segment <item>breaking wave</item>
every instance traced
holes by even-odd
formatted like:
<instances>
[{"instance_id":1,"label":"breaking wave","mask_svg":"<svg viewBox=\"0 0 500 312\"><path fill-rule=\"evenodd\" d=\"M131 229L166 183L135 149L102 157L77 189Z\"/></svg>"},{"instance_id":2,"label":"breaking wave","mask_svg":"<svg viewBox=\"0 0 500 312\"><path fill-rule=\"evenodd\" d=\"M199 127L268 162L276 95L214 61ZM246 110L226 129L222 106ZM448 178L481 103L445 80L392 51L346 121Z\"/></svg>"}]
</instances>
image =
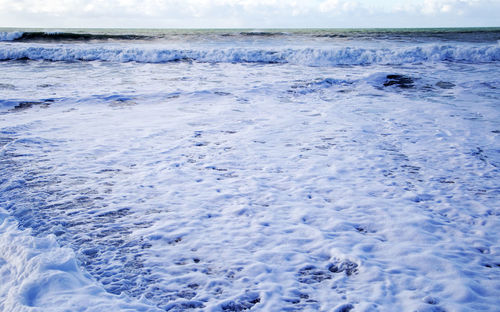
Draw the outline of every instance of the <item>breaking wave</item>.
<instances>
[{"instance_id":1,"label":"breaking wave","mask_svg":"<svg viewBox=\"0 0 500 312\"><path fill-rule=\"evenodd\" d=\"M362 29L291 29L286 31L274 30L241 30L236 29L218 30L191 30L185 29L171 30L158 30L152 31L144 30L140 33L129 30L107 32L103 30L84 32L88 30L34 31L24 31L20 30L0 32L0 41L33 42L64 42L120 40L178 39L183 37L187 39L204 39L208 37L218 40L228 37L244 39L255 38L262 39L280 37L289 38L315 38L375 40L406 42L432 42L436 40L448 42L497 42L500 37L500 28L454 28L446 29L438 28L436 29L374 29L370 30Z\"/></svg>"},{"instance_id":2,"label":"breaking wave","mask_svg":"<svg viewBox=\"0 0 500 312\"><path fill-rule=\"evenodd\" d=\"M0 41L13 41L17 40L23 36L24 32L17 31L15 32L0 32Z\"/></svg>"},{"instance_id":3,"label":"breaking wave","mask_svg":"<svg viewBox=\"0 0 500 312\"><path fill-rule=\"evenodd\" d=\"M0 41L20 41L24 42L35 41L41 42L48 41L80 41L103 40L107 40L111 39L118 40L135 40L148 39L152 38L151 36L127 34L100 34L82 33L60 32L27 32L18 31L14 32L0 32Z\"/></svg>"},{"instance_id":4,"label":"breaking wave","mask_svg":"<svg viewBox=\"0 0 500 312\"><path fill-rule=\"evenodd\" d=\"M487 63L500 61L500 44L475 47L463 47L448 45L420 46L397 49L377 49L355 48L350 47L327 49L310 48L300 49L284 49L278 50L249 48L183 49L171 49L147 47L114 47L73 45L69 46L48 46L44 45L32 46L7 45L0 47L0 61L13 60L79 61L139 62L146 63L164 63L180 61L190 61L214 63L262 63L266 64L279 63L287 63L314 66L358 65L385 64L390 65L414 63L443 62Z\"/></svg>"}]
</instances>

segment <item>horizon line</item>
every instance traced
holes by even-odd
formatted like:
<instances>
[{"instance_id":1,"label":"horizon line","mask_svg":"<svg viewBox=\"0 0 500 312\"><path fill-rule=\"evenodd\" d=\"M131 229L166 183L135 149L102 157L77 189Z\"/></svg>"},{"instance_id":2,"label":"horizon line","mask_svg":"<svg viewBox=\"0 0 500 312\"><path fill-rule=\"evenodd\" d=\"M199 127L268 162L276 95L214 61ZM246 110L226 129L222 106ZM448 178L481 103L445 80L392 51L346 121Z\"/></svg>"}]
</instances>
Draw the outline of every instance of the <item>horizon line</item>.
<instances>
[{"instance_id":1,"label":"horizon line","mask_svg":"<svg viewBox=\"0 0 500 312\"><path fill-rule=\"evenodd\" d=\"M208 27L204 28L194 27L57 27L31 26L27 27L19 26L0 26L0 29L109 29L138 30L142 29L159 30L366 30L389 29L466 29L500 29L500 25L498 26L457 26L419 27L266 27L262 28L258 27Z\"/></svg>"}]
</instances>

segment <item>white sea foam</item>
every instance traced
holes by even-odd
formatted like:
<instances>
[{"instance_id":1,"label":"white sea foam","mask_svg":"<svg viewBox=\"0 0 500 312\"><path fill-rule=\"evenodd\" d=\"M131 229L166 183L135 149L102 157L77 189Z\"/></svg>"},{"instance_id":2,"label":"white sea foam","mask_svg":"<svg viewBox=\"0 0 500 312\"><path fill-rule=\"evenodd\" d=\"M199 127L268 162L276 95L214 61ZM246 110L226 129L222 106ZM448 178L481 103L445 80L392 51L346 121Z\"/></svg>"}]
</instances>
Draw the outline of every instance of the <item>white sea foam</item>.
<instances>
[{"instance_id":1,"label":"white sea foam","mask_svg":"<svg viewBox=\"0 0 500 312\"><path fill-rule=\"evenodd\" d=\"M25 32L16 31L14 32L0 32L0 41L12 41L22 37L24 33Z\"/></svg>"},{"instance_id":2,"label":"white sea foam","mask_svg":"<svg viewBox=\"0 0 500 312\"><path fill-rule=\"evenodd\" d=\"M494 46L463 44L378 49L375 57L366 57L370 47L327 49L313 45L310 49L282 49L279 44L260 47L227 46L169 50L151 45L127 47L119 44L34 44L2 43L2 49L26 49L35 55L84 55L91 52L109 61L83 62L6 61L0 64L0 207L0 311L119 311L123 310L166 311L427 311L497 311L500 285L500 214L498 210L500 154L499 67L497 61L477 62L476 52L484 58ZM387 65L381 61L397 51L412 51L403 65ZM354 60L362 66L329 66L328 58ZM164 62L175 55L200 57L194 62ZM245 58L283 61L250 63ZM414 61L435 53L435 60ZM320 59L326 66L307 66ZM446 49L469 52L445 54ZM452 56L469 61L446 61Z\"/></svg>"},{"instance_id":3,"label":"white sea foam","mask_svg":"<svg viewBox=\"0 0 500 312\"><path fill-rule=\"evenodd\" d=\"M30 235L30 230L18 230L18 222L0 207L0 310L6 312L33 311L70 311L78 307L84 307L88 311L120 310L127 311L154 311L151 306L139 303L124 297L110 295L86 273L82 272L72 250L68 248L61 248L53 235L42 238L36 238Z\"/></svg>"},{"instance_id":4,"label":"white sea foam","mask_svg":"<svg viewBox=\"0 0 500 312\"><path fill-rule=\"evenodd\" d=\"M348 47L329 49L316 49L312 48L298 49L266 49L244 48L209 49L184 49L138 48L94 46L68 45L61 46L33 45L0 46L0 60L15 60L22 59L56 61L99 61L161 63L186 60L214 63L224 62L233 63L245 62L254 63L288 63L315 66L358 65L371 65L375 64L390 65L435 62L446 61L450 62L483 63L500 61L500 46L492 45L477 47L439 45L410 47L402 49L373 49Z\"/></svg>"}]
</instances>

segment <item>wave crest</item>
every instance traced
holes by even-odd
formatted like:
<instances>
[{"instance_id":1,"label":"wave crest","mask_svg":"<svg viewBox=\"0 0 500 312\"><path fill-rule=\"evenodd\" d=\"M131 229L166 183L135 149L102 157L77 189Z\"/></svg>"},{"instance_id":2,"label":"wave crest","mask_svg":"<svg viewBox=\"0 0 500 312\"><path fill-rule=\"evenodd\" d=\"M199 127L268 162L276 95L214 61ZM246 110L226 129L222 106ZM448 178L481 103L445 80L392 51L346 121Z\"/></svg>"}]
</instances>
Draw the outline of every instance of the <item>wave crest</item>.
<instances>
[{"instance_id":1,"label":"wave crest","mask_svg":"<svg viewBox=\"0 0 500 312\"><path fill-rule=\"evenodd\" d=\"M111 39L118 40L141 40L151 39L151 36L127 34L100 34L82 33L60 32L24 32L18 31L16 32L0 32L0 41L14 41L31 42L29 41L42 42L48 41L51 42L78 41L107 40Z\"/></svg>"},{"instance_id":2,"label":"wave crest","mask_svg":"<svg viewBox=\"0 0 500 312\"><path fill-rule=\"evenodd\" d=\"M380 64L391 65L432 62L444 62L487 63L500 61L500 45L491 45L479 47L437 46L414 47L394 50L388 49L341 48L333 49L284 49L280 50L235 48L219 49L172 49L150 48L116 48L89 46L74 46L68 47L54 46L50 47L39 45L41 46L8 46L0 47L0 60L36 60L59 61L99 61L122 62L163 63L179 61L192 61L214 63L287 63L311 66L362 65Z\"/></svg>"},{"instance_id":3,"label":"wave crest","mask_svg":"<svg viewBox=\"0 0 500 312\"><path fill-rule=\"evenodd\" d=\"M25 32L17 31L15 32L0 32L0 41L13 41L18 39L22 37L24 33Z\"/></svg>"}]
</instances>

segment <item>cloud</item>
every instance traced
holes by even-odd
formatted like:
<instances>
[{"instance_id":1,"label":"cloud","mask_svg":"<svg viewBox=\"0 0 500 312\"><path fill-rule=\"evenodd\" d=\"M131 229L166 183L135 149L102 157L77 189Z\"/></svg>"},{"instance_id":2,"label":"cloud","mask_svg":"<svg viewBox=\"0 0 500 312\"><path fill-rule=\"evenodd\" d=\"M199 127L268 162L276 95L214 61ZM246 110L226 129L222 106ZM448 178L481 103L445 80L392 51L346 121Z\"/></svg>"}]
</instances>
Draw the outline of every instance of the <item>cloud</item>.
<instances>
[{"instance_id":1,"label":"cloud","mask_svg":"<svg viewBox=\"0 0 500 312\"><path fill-rule=\"evenodd\" d=\"M393 5L392 10L394 12L406 12L418 14L428 15L451 14L463 14L479 8L485 11L490 10L498 10L500 0L422 0L420 1L413 1L409 2L407 1L397 2ZM500 14L499 10L497 13Z\"/></svg>"},{"instance_id":2,"label":"cloud","mask_svg":"<svg viewBox=\"0 0 500 312\"><path fill-rule=\"evenodd\" d=\"M339 6L339 1L337 0L326 0L319 4L319 11L322 12L330 12L336 10Z\"/></svg>"},{"instance_id":3,"label":"cloud","mask_svg":"<svg viewBox=\"0 0 500 312\"><path fill-rule=\"evenodd\" d=\"M467 1L447 0L425 0L422 6L421 7L421 12L425 14L431 14L446 13L451 12L457 10L457 7L469 5L465 2Z\"/></svg>"},{"instance_id":4,"label":"cloud","mask_svg":"<svg viewBox=\"0 0 500 312\"><path fill-rule=\"evenodd\" d=\"M83 27L399 27L466 26L479 25L499 26L496 17L500 15L500 0L356 0L212 0L24 0L0 0L0 26Z\"/></svg>"}]
</instances>

